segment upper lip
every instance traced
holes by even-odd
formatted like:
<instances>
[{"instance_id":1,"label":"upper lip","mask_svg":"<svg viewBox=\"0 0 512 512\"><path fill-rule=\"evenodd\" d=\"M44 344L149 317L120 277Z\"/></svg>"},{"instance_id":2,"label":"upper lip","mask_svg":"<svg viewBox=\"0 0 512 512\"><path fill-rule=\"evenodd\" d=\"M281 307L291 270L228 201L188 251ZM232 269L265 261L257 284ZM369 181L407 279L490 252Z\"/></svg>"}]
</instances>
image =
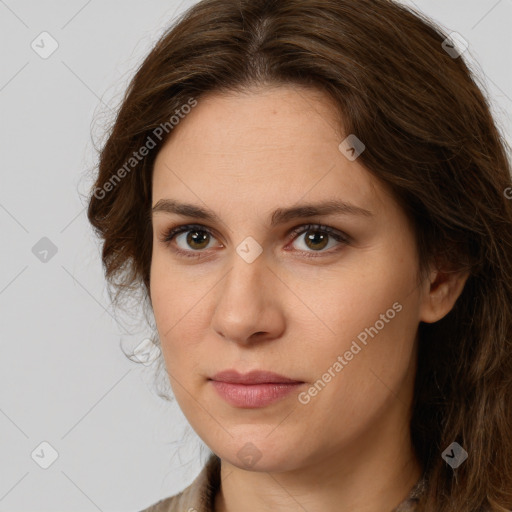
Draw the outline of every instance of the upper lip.
<instances>
[{"instance_id":1,"label":"upper lip","mask_svg":"<svg viewBox=\"0 0 512 512\"><path fill-rule=\"evenodd\" d=\"M276 383L300 383L303 382L283 376L273 372L267 371L253 370L243 375L235 370L226 370L217 373L210 379L212 380L230 383L247 384Z\"/></svg>"}]
</instances>

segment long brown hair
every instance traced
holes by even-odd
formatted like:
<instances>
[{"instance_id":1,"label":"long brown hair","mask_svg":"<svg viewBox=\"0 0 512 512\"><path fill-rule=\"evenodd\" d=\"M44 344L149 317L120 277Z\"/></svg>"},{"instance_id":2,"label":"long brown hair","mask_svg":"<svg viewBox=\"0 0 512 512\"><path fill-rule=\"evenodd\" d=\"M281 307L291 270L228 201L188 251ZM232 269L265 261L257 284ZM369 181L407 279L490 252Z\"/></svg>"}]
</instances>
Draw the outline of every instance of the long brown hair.
<instances>
[{"instance_id":1,"label":"long brown hair","mask_svg":"<svg viewBox=\"0 0 512 512\"><path fill-rule=\"evenodd\" d=\"M161 38L134 76L100 154L99 171L88 205L88 218L103 242L102 258L108 282L115 291L115 304L123 294L142 288L148 300L152 248L151 193L153 163L159 149L172 133L171 116L183 118L184 105L191 105L207 92L243 91L256 84L299 85L325 90L335 102L345 134L355 134L367 145L359 160L375 176L388 185L415 226L422 275L433 261L454 269L470 269L470 275L462 293L451 312L435 324L419 323L419 358L411 424L413 446L425 470L426 488L417 509L426 512L478 511L482 509L504 512L512 508L512 209L511 169L506 143L493 120L488 101L462 56L449 55L443 44L448 34L423 15L388 0L202 0L186 12ZM469 454L467 460L454 470L440 456L452 442L458 442Z\"/></svg>"}]
</instances>

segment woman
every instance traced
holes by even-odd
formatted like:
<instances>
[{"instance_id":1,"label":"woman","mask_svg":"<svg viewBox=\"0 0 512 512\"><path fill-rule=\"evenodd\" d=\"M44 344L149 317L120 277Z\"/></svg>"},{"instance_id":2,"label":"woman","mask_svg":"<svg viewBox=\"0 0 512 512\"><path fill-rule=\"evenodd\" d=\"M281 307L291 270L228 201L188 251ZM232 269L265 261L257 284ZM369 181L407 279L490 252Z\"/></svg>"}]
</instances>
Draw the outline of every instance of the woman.
<instances>
[{"instance_id":1,"label":"woman","mask_svg":"<svg viewBox=\"0 0 512 512\"><path fill-rule=\"evenodd\" d=\"M155 335L174 394L189 423L213 453L203 470L184 492L149 506L146 511L392 511L443 512L506 511L512 509L512 213L510 167L504 142L490 114L488 104L464 62L460 40L447 35L420 14L387 0L203 0L189 10L159 41L134 76L102 152L97 179L89 203L88 218L103 240L103 263L116 295L142 288L157 325Z\"/></svg>"}]
</instances>

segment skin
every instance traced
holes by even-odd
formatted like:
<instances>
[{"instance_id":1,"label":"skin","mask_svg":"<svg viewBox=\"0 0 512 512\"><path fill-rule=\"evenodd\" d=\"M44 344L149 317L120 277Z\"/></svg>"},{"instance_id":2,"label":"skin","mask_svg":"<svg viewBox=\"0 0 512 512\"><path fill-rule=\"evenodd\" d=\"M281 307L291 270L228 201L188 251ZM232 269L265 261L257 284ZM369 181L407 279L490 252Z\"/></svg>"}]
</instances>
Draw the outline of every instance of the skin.
<instances>
[{"instance_id":1,"label":"skin","mask_svg":"<svg viewBox=\"0 0 512 512\"><path fill-rule=\"evenodd\" d=\"M406 498L424 469L413 454L409 428L416 360L418 322L435 322L449 312L463 288L467 275L432 270L428 279L417 285L418 258L412 225L386 188L357 160L351 161L337 148L345 136L337 127L333 103L320 91L297 87L265 87L234 94L208 93L177 127L158 155L154 166L152 206L162 199L172 199L212 209L221 220L215 222L163 212L153 213L153 249L151 269L151 298L163 354L175 397L189 422L208 447L221 458L221 489L215 500L216 512L304 511L390 511ZM269 370L305 383L297 391L270 405L254 409L231 406L218 395L208 379L217 372L232 367L243 373L255 369ZM373 216L338 214L295 219L271 228L269 220L274 209L332 199L344 200L372 212ZM403 308L354 356L306 405L298 400L298 392L307 391L349 348L360 333L376 323L397 301ZM309 224L329 226L352 237L347 245L328 236L326 242L308 242L307 232L289 236L291 229ZM160 241L170 227L198 223L212 234L202 246L181 232L169 245ZM250 264L235 249L250 235L264 251ZM236 454L250 441L260 457L251 467ZM176 247L203 257L196 259L177 255Z\"/></svg>"}]
</instances>

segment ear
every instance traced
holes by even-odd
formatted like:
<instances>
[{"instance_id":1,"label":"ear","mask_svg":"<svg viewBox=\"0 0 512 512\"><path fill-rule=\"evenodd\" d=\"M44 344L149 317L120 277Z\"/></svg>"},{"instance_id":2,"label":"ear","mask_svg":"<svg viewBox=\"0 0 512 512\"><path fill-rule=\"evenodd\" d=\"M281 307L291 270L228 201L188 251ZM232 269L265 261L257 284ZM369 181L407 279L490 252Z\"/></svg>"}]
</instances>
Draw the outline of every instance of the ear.
<instances>
[{"instance_id":1,"label":"ear","mask_svg":"<svg viewBox=\"0 0 512 512\"><path fill-rule=\"evenodd\" d=\"M420 311L420 320L427 323L433 323L441 319L451 311L456 301L461 294L470 272L468 271L443 271L436 269L431 272L430 277L425 284Z\"/></svg>"}]
</instances>

